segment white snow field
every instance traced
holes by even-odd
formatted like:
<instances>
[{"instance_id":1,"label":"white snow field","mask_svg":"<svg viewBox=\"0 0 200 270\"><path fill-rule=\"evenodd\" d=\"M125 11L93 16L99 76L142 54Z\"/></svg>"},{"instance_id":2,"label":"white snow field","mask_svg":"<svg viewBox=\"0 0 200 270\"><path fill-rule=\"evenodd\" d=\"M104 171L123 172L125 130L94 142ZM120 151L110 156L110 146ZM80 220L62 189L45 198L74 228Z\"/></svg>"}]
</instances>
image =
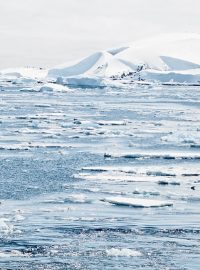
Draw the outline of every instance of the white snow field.
<instances>
[{"instance_id":1,"label":"white snow field","mask_svg":"<svg viewBox=\"0 0 200 270\"><path fill-rule=\"evenodd\" d=\"M104 86L114 83L119 82L123 84L139 82L148 83L188 84L200 84L200 34L167 34L159 36L130 43L127 47L121 47L114 49L95 53L83 59L68 63L49 70L48 75L51 78L56 79L60 82L73 85Z\"/></svg>"}]
</instances>

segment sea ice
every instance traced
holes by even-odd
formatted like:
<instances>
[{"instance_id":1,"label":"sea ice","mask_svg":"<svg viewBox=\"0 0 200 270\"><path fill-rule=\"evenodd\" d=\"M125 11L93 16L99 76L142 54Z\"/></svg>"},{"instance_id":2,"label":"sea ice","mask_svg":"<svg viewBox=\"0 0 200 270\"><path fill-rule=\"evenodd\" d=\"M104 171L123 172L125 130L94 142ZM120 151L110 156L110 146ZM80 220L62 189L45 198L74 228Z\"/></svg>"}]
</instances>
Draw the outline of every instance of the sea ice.
<instances>
[{"instance_id":1,"label":"sea ice","mask_svg":"<svg viewBox=\"0 0 200 270\"><path fill-rule=\"evenodd\" d=\"M142 253L138 251L126 248L110 248L112 249L107 249L106 252L107 256L122 257L135 257L142 256Z\"/></svg>"},{"instance_id":2,"label":"sea ice","mask_svg":"<svg viewBox=\"0 0 200 270\"><path fill-rule=\"evenodd\" d=\"M126 206L139 207L143 208L158 207L171 206L174 204L171 202L163 201L147 199L130 198L122 197L112 197L110 198L106 198L102 200L104 201L113 204L121 206Z\"/></svg>"}]
</instances>

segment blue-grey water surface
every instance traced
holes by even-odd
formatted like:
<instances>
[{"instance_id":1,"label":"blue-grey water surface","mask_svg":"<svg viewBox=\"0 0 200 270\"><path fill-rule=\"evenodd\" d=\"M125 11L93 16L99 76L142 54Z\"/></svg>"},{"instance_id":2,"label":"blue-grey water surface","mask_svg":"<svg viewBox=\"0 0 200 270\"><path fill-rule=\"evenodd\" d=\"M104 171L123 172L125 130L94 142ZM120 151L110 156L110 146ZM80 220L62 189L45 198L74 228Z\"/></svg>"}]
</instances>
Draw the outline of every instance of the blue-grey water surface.
<instances>
[{"instance_id":1,"label":"blue-grey water surface","mask_svg":"<svg viewBox=\"0 0 200 270\"><path fill-rule=\"evenodd\" d=\"M29 86L11 85L10 83L2 85L0 93L0 262L0 269L46 270L69 269L83 269L108 270L112 269L177 270L200 270L200 89L196 87L159 87L137 86L124 89L111 88L97 89L70 89L65 92L38 91L38 87L33 85ZM171 202L174 206L144 208L116 205L106 202L106 198L122 198L138 198Z\"/></svg>"}]
</instances>

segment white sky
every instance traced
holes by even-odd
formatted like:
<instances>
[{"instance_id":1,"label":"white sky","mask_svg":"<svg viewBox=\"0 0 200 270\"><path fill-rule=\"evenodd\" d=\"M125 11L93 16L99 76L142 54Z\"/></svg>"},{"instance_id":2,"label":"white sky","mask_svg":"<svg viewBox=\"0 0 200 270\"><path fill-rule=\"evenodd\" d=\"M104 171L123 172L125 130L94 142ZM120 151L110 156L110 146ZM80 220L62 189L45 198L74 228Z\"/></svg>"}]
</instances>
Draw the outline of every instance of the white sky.
<instances>
[{"instance_id":1,"label":"white sky","mask_svg":"<svg viewBox=\"0 0 200 270\"><path fill-rule=\"evenodd\" d=\"M94 51L117 46L147 36L168 32L200 32L200 0L0 0L0 68L20 66L51 66L65 62L74 59L86 56Z\"/></svg>"}]
</instances>

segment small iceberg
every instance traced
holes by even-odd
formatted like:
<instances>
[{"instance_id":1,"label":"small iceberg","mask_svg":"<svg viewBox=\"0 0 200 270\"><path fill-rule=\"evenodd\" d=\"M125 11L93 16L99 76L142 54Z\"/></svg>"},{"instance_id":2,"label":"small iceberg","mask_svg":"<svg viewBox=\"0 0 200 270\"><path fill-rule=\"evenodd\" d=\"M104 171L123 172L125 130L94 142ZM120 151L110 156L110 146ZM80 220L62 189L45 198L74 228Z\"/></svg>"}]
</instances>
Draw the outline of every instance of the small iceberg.
<instances>
[{"instance_id":1,"label":"small iceberg","mask_svg":"<svg viewBox=\"0 0 200 270\"><path fill-rule=\"evenodd\" d=\"M104 87L107 85L102 77L94 76L78 76L76 77L70 77L66 79L65 84L73 86L90 87Z\"/></svg>"},{"instance_id":2,"label":"small iceberg","mask_svg":"<svg viewBox=\"0 0 200 270\"><path fill-rule=\"evenodd\" d=\"M102 201L110 203L115 205L122 206L128 206L142 208L158 207L173 206L173 204L172 202L156 200L146 199L131 198L119 197L112 197L110 198L106 198L102 200Z\"/></svg>"}]
</instances>

